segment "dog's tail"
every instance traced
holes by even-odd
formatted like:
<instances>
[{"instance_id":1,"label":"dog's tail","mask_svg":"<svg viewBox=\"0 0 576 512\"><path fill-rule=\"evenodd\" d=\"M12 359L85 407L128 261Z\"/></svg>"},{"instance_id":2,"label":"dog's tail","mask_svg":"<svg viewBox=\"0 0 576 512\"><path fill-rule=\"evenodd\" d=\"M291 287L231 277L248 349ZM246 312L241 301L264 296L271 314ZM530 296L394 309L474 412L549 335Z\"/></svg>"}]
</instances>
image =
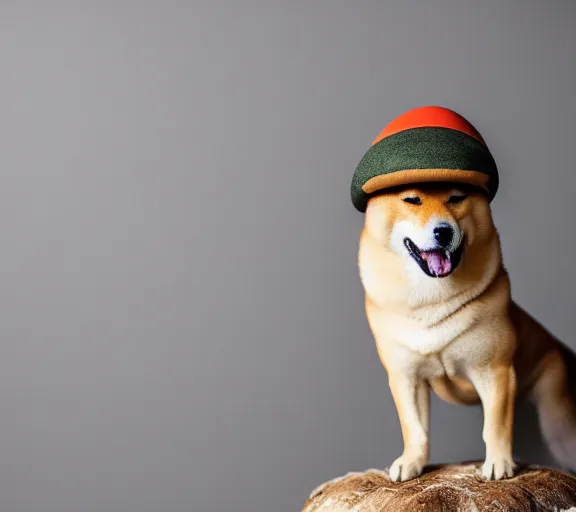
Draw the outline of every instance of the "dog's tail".
<instances>
[{"instance_id":1,"label":"dog's tail","mask_svg":"<svg viewBox=\"0 0 576 512\"><path fill-rule=\"evenodd\" d=\"M563 468L576 473L576 355L568 348L559 343L558 348L548 353L543 363L543 368L533 389L533 398L537 408L540 427L545 441L552 455Z\"/></svg>"}]
</instances>

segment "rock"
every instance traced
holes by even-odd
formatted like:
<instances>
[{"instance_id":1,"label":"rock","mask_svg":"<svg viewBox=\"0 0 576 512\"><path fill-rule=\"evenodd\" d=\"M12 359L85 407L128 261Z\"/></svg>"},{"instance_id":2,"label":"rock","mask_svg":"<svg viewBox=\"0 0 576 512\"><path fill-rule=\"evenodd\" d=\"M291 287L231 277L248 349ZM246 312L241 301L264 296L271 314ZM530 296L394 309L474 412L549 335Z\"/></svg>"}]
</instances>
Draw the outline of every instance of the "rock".
<instances>
[{"instance_id":1,"label":"rock","mask_svg":"<svg viewBox=\"0 0 576 512\"><path fill-rule=\"evenodd\" d=\"M305 504L302 512L392 512L413 511L472 512L510 511L519 512L550 511L576 511L576 478L562 472L537 466L518 466L513 478L497 481L487 481L480 474L480 462L429 465L421 477L405 482L396 483L390 480L387 471L373 469L357 473L351 473L327 482L315 489Z\"/></svg>"}]
</instances>

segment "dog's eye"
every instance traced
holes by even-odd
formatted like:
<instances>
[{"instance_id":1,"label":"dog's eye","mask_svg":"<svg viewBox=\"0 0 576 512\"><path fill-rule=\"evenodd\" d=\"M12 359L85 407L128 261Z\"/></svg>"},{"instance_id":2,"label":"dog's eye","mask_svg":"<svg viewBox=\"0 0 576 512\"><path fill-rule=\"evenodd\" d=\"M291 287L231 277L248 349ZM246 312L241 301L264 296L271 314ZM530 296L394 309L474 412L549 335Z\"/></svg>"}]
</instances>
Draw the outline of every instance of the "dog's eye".
<instances>
[{"instance_id":1,"label":"dog's eye","mask_svg":"<svg viewBox=\"0 0 576 512\"><path fill-rule=\"evenodd\" d=\"M464 195L455 195L451 196L448 200L449 203L456 204L461 202L465 200L468 197L465 193Z\"/></svg>"},{"instance_id":2,"label":"dog's eye","mask_svg":"<svg viewBox=\"0 0 576 512\"><path fill-rule=\"evenodd\" d=\"M420 198L418 197L407 197L402 199L404 200L402 201L415 205L421 205L422 203Z\"/></svg>"}]
</instances>

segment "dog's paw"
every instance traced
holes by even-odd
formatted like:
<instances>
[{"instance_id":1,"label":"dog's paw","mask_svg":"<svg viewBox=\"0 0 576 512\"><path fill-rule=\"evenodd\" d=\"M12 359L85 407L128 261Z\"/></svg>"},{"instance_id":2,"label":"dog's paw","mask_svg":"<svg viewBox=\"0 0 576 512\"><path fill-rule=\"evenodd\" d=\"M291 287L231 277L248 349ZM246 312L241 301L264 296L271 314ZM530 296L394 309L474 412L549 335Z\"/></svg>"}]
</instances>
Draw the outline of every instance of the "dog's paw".
<instances>
[{"instance_id":1,"label":"dog's paw","mask_svg":"<svg viewBox=\"0 0 576 512\"><path fill-rule=\"evenodd\" d=\"M410 480L419 476L422 474L425 463L425 461L418 458L410 457L403 455L396 459L390 467L389 474L392 481L398 482Z\"/></svg>"},{"instance_id":2,"label":"dog's paw","mask_svg":"<svg viewBox=\"0 0 576 512\"><path fill-rule=\"evenodd\" d=\"M516 465L511 457L496 457L494 458L487 458L482 467L482 473L483 477L489 480L499 480L513 477Z\"/></svg>"}]
</instances>

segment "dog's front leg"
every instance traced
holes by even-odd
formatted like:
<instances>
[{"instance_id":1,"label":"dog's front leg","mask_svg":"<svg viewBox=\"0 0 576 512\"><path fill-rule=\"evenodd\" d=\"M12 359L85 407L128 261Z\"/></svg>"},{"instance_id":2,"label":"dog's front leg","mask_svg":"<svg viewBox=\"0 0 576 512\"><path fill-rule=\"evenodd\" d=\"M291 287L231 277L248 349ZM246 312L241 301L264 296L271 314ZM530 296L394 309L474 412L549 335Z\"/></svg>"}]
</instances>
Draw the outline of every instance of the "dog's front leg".
<instances>
[{"instance_id":1,"label":"dog's front leg","mask_svg":"<svg viewBox=\"0 0 576 512\"><path fill-rule=\"evenodd\" d=\"M479 395L482 402L484 415L483 438L486 449L486 455L482 470L483 476L488 479L501 479L513 476L515 465L512 454L513 434L513 419L516 390L516 378L513 366L503 365L494 368L487 365L479 368L475 368L470 372L469 376Z\"/></svg>"},{"instance_id":2,"label":"dog's front leg","mask_svg":"<svg viewBox=\"0 0 576 512\"><path fill-rule=\"evenodd\" d=\"M428 437L429 425L429 409L430 393L428 385L425 381L413 376L398 372L389 373L389 384L398 413L401 426L404 447L403 454L394 461L390 468L390 478L395 481L405 481L416 477L420 475L429 458L429 441Z\"/></svg>"}]
</instances>

